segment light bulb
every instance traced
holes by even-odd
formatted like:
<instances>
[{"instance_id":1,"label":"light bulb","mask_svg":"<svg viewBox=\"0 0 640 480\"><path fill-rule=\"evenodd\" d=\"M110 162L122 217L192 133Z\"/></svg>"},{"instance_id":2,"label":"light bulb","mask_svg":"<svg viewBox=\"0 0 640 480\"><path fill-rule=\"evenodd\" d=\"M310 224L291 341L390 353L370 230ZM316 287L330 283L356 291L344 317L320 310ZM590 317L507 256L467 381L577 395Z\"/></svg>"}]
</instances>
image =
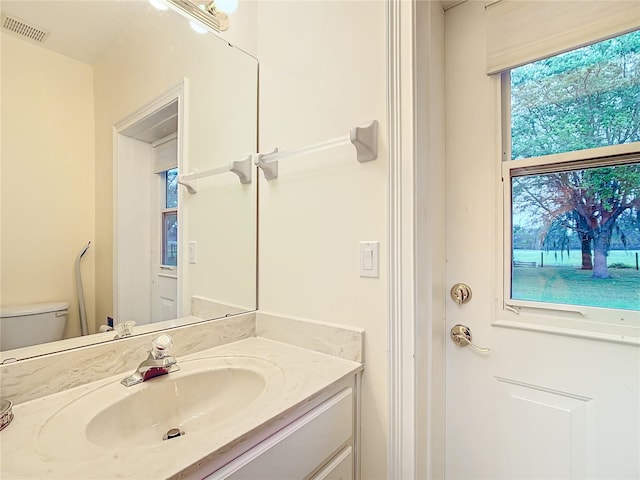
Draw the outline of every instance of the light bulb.
<instances>
[{"instance_id":1,"label":"light bulb","mask_svg":"<svg viewBox=\"0 0 640 480\"><path fill-rule=\"evenodd\" d=\"M149 2L152 6L158 10L163 11L168 10L169 7L164 3L160 0L149 0Z\"/></svg>"},{"instance_id":2,"label":"light bulb","mask_svg":"<svg viewBox=\"0 0 640 480\"><path fill-rule=\"evenodd\" d=\"M205 34L209 31L206 28L196 22L190 21L189 23L191 28L197 33L201 34Z\"/></svg>"},{"instance_id":3,"label":"light bulb","mask_svg":"<svg viewBox=\"0 0 640 480\"><path fill-rule=\"evenodd\" d=\"M238 0L215 0L214 4L215 4L216 9L226 14L230 14L236 11L238 4Z\"/></svg>"}]
</instances>

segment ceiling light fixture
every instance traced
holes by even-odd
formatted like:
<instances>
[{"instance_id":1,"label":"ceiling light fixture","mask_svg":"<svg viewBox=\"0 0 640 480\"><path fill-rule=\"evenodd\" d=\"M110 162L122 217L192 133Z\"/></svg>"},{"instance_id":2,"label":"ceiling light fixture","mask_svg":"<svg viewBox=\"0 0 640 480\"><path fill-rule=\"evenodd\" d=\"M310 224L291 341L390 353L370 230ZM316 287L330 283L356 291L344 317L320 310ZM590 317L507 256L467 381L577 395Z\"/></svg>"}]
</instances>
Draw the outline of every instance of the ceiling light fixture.
<instances>
[{"instance_id":1,"label":"ceiling light fixture","mask_svg":"<svg viewBox=\"0 0 640 480\"><path fill-rule=\"evenodd\" d=\"M216 31L221 32L226 31L229 26L229 19L226 13L232 13L237 8L238 0L201 0L165 0L169 3L198 20L199 22Z\"/></svg>"}]
</instances>

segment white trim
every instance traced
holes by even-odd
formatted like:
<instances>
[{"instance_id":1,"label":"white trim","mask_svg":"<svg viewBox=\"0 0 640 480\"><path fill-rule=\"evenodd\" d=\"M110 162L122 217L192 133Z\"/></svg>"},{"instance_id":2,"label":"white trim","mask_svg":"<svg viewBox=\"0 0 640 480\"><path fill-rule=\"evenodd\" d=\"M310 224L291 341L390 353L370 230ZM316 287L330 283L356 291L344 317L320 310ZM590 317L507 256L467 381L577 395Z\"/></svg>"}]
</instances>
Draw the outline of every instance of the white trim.
<instances>
[{"instance_id":1,"label":"white trim","mask_svg":"<svg viewBox=\"0 0 640 480\"><path fill-rule=\"evenodd\" d=\"M403 321L402 298L402 204L401 194L402 174L401 164L402 154L401 69L400 48L402 31L400 17L401 3L397 0L388 0L387 5L387 134L389 149L389 214L389 263L388 308L389 323L388 327L389 359L389 384L388 388L389 436L387 467L387 478L399 479L403 477L403 428L405 416L402 408L404 395L403 384L403 358L402 325Z\"/></svg>"},{"instance_id":2,"label":"white trim","mask_svg":"<svg viewBox=\"0 0 640 480\"><path fill-rule=\"evenodd\" d=\"M561 153L529 158L503 161L502 166L503 174L505 178L509 177L511 171L515 171L514 176L539 173L548 173L574 169L580 169L595 166L620 165L626 163L635 163L640 152L640 142L621 144Z\"/></svg>"},{"instance_id":3,"label":"white trim","mask_svg":"<svg viewBox=\"0 0 640 480\"><path fill-rule=\"evenodd\" d=\"M120 253L118 246L118 192L117 183L118 185L118 138L119 134L117 129L114 125L112 128L112 312L113 320L117 321L116 315L118 311L118 257Z\"/></svg>"},{"instance_id":4,"label":"white trim","mask_svg":"<svg viewBox=\"0 0 640 480\"><path fill-rule=\"evenodd\" d=\"M412 282L405 284L406 272L404 268L408 262L413 260L411 249L406 249L403 222L407 209L403 203L404 197L408 192L403 191L403 142L405 134L411 135L411 130L405 130L403 110L404 81L408 77L404 71L407 60L403 55L403 32L413 36L411 13L408 18L403 15L403 6L408 5L413 8L413 2L404 4L399 0L388 0L387 7L387 133L389 154L388 163L388 217L389 225L388 317L389 373L388 396L389 428L387 479L415 478L415 449L412 441L413 435L407 436L406 426L414 420L413 396L414 380L414 367L405 363L406 352L413 353L413 345L407 345L405 338L413 336L413 328L405 329L412 317L406 310L405 297ZM410 103L408 112L412 114L413 109Z\"/></svg>"},{"instance_id":5,"label":"white trim","mask_svg":"<svg viewBox=\"0 0 640 480\"><path fill-rule=\"evenodd\" d=\"M187 81L186 77L181 83L142 107L115 124L115 128L118 133L122 133L130 127L141 120L151 115L155 112L172 103L177 99L179 100L182 97Z\"/></svg>"},{"instance_id":6,"label":"white trim","mask_svg":"<svg viewBox=\"0 0 640 480\"><path fill-rule=\"evenodd\" d=\"M444 304L444 99L444 16L435 14L440 5L429 2L389 0L387 21L388 129L387 134L389 150L389 282L388 286L389 314L388 334L389 356L389 383L388 390L389 431L387 479L409 479L442 477L444 473Z\"/></svg>"},{"instance_id":7,"label":"white trim","mask_svg":"<svg viewBox=\"0 0 640 480\"><path fill-rule=\"evenodd\" d=\"M185 208L179 208L178 213L178 222L179 228L178 243L179 257L184 261L178 262L178 276L177 295L178 317L180 317L191 314L191 300L188 294L186 264L185 259L189 258L187 235L189 228L189 218ZM188 147L189 143L189 82L188 78L183 77L182 85L182 94L178 98L178 134L177 159L178 173L185 171L189 171L188 159L189 155ZM186 194L182 189L178 188L178 204L184 207Z\"/></svg>"},{"instance_id":8,"label":"white trim","mask_svg":"<svg viewBox=\"0 0 640 480\"><path fill-rule=\"evenodd\" d=\"M361 404L362 400L362 371L358 371L355 375L354 384L354 420L353 443L353 480L361 480L361 448L362 438L361 434L362 416L362 408Z\"/></svg>"},{"instance_id":9,"label":"white trim","mask_svg":"<svg viewBox=\"0 0 640 480\"><path fill-rule=\"evenodd\" d=\"M553 318L554 325L549 325L549 320L537 318L532 316L523 321L511 320L501 318L491 324L492 326L539 332L543 333L615 343L629 345L640 346L640 341L637 330L632 327L620 327L616 333L611 325L601 324L597 324L599 331L594 331L594 325L584 325L588 322L576 322L572 325L568 319ZM611 332L600 331L608 327Z\"/></svg>"}]
</instances>

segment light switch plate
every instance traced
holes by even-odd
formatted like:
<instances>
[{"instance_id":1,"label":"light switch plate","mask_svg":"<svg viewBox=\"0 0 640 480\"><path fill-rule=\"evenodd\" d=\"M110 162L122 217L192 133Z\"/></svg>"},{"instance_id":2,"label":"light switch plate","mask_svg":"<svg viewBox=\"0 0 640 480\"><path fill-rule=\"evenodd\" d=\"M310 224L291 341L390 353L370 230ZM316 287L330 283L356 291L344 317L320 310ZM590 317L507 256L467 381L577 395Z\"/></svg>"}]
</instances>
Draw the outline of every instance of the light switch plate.
<instances>
[{"instance_id":1,"label":"light switch plate","mask_svg":"<svg viewBox=\"0 0 640 480\"><path fill-rule=\"evenodd\" d=\"M189 241L188 244L188 259L190 264L196 264L197 262L197 242L195 241Z\"/></svg>"},{"instance_id":2,"label":"light switch plate","mask_svg":"<svg viewBox=\"0 0 640 480\"><path fill-rule=\"evenodd\" d=\"M360 277L379 278L379 242L375 241L362 241L360 244Z\"/></svg>"}]
</instances>

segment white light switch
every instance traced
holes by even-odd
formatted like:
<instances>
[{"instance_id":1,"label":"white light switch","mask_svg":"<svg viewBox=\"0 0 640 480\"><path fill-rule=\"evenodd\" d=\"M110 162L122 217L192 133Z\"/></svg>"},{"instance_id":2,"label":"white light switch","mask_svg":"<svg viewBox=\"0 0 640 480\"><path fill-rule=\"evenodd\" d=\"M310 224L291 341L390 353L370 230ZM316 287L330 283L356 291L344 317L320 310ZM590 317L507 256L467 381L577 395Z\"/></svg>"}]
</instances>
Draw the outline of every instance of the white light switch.
<instances>
[{"instance_id":1,"label":"white light switch","mask_svg":"<svg viewBox=\"0 0 640 480\"><path fill-rule=\"evenodd\" d=\"M373 270L373 249L367 248L366 247L363 251L363 270L368 271L369 271Z\"/></svg>"},{"instance_id":2,"label":"white light switch","mask_svg":"<svg viewBox=\"0 0 640 480\"><path fill-rule=\"evenodd\" d=\"M360 242L360 277L379 278L379 242Z\"/></svg>"},{"instance_id":3,"label":"white light switch","mask_svg":"<svg viewBox=\"0 0 640 480\"><path fill-rule=\"evenodd\" d=\"M197 254L196 245L197 245L196 241L189 241L188 244L188 251L189 263L192 264L196 264L197 262Z\"/></svg>"}]
</instances>

